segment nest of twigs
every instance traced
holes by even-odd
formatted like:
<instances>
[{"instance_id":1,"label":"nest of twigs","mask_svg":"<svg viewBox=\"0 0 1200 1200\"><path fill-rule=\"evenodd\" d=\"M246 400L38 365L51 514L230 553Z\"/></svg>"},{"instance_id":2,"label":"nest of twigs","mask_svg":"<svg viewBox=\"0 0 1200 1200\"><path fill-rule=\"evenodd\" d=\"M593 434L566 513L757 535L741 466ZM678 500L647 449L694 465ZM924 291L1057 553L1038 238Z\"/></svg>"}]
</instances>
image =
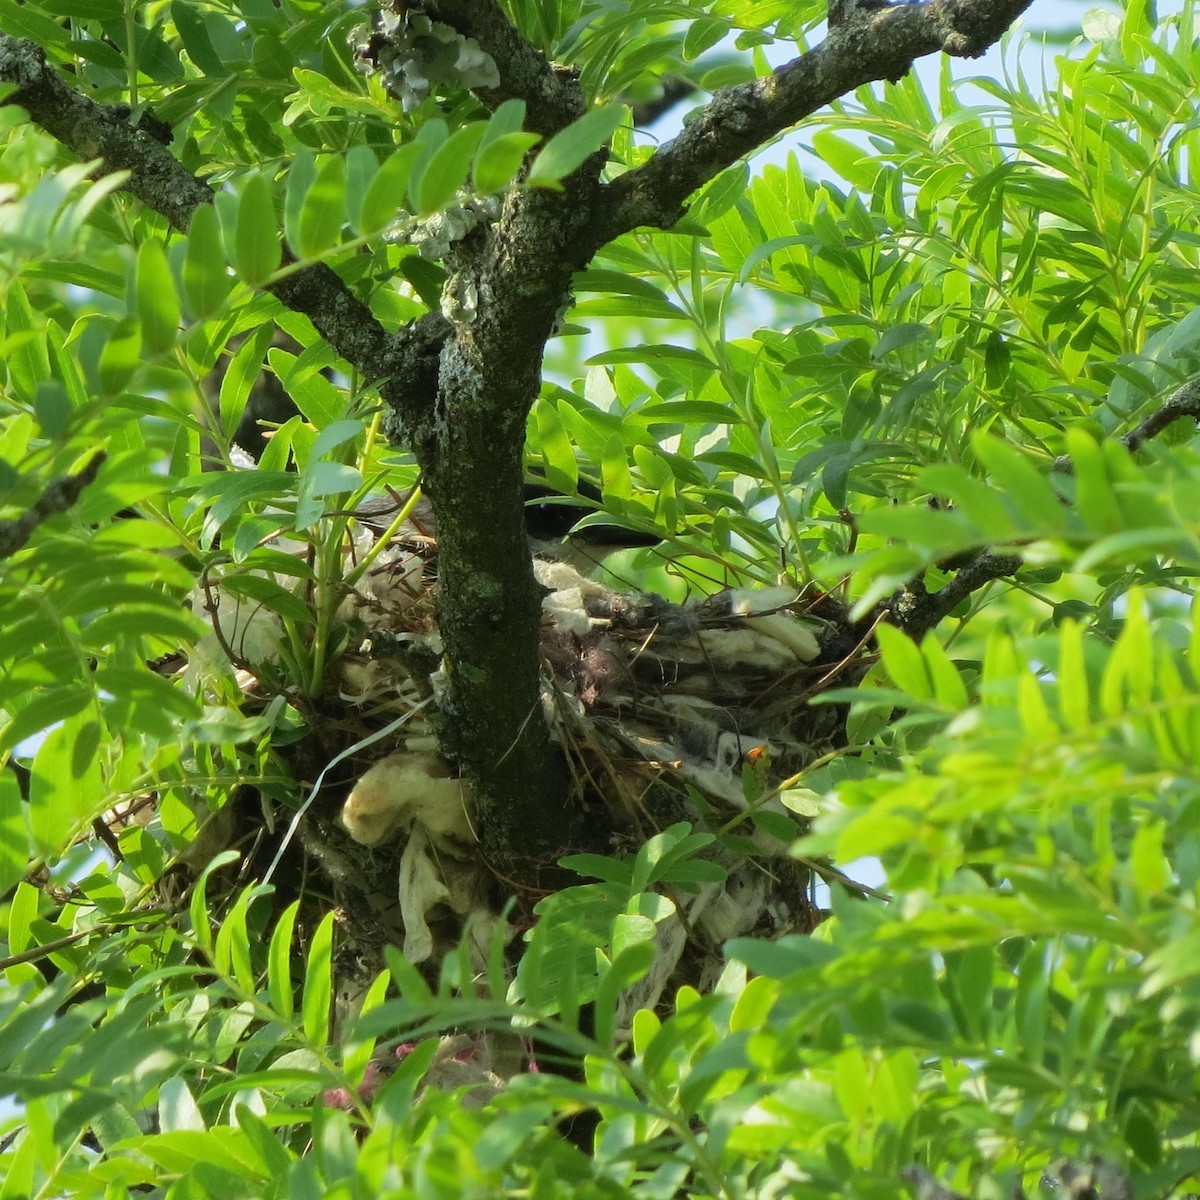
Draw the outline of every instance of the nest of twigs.
<instances>
[{"instance_id":1,"label":"nest of twigs","mask_svg":"<svg viewBox=\"0 0 1200 1200\"><path fill-rule=\"evenodd\" d=\"M660 965L633 1002L652 1002L674 975L700 984L720 970L722 942L732 936L807 931L817 922L806 869L790 857L788 831L803 832L803 814L789 808L785 782L840 743L845 715L838 705L808 703L823 691L858 677L863 649L840 609L828 599L806 607L791 588L738 589L679 605L652 594L612 591L563 563L537 559L534 570L545 591L542 628L543 702L549 725L570 766L575 803L600 814L610 837L604 851L618 857L679 820L722 833L711 849L726 878L674 898L679 915L660 929ZM320 718L321 735L290 751L298 779L324 777L297 826L300 844L332 886L335 902L351 915L366 969L377 960L382 943L398 944L412 963L436 963L469 926L483 956L495 936L504 897L478 852L469 786L438 753L435 717L442 685L441 645L435 622L433 551L426 539L393 541L359 577L339 611L346 647L333 669L335 682ZM256 629L235 598L226 606L219 580L204 602L220 642L253 674L249 652L269 656L270 630Z\"/></svg>"}]
</instances>

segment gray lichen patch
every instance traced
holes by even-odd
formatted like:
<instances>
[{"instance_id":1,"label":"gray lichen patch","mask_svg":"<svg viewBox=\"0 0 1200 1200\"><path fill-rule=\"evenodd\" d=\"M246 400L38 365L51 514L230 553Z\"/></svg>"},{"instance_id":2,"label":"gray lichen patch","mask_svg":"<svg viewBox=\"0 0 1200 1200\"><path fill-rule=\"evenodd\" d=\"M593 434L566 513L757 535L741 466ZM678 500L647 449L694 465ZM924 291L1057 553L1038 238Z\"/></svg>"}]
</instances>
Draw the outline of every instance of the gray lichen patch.
<instances>
[{"instance_id":1,"label":"gray lichen patch","mask_svg":"<svg viewBox=\"0 0 1200 1200\"><path fill-rule=\"evenodd\" d=\"M500 84L500 74L496 63L473 38L463 36L451 27L420 12L383 8L374 30L362 25L353 30L350 37L360 69L369 74L376 74L390 94L399 99L405 111L413 110L434 91L449 88L457 89L497 88Z\"/></svg>"}]
</instances>

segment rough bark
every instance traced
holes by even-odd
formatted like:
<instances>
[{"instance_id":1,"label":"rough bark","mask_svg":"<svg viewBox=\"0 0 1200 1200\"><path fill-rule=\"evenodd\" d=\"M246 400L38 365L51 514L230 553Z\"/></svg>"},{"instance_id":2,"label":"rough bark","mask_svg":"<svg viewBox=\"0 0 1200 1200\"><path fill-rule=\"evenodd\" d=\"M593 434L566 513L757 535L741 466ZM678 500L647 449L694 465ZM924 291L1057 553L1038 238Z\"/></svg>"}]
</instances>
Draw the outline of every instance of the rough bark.
<instances>
[{"instance_id":1,"label":"rough bark","mask_svg":"<svg viewBox=\"0 0 1200 1200\"><path fill-rule=\"evenodd\" d=\"M434 412L406 430L424 470L424 487L438 515L439 567L439 625L447 650L450 685L446 706L444 747L475 782L485 853L505 870L516 844L535 861L549 861L573 840L573 815L566 808L566 777L540 709L538 649L541 595L533 576L523 516L523 457L526 417L539 389L543 350L565 301L573 273L587 264L578 247L584 246L600 163L570 181L566 193L511 192L498 223L466 266L481 300L476 320L457 325L441 351L437 402Z\"/></svg>"}]
</instances>

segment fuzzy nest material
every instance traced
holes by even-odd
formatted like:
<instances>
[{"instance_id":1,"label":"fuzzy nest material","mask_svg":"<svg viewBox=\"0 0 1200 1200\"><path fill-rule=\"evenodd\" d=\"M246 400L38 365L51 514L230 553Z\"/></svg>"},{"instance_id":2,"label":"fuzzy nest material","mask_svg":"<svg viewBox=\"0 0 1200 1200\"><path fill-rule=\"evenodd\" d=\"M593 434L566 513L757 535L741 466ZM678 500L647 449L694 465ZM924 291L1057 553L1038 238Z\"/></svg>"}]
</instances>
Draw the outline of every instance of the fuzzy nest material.
<instances>
[{"instance_id":1,"label":"fuzzy nest material","mask_svg":"<svg viewBox=\"0 0 1200 1200\"><path fill-rule=\"evenodd\" d=\"M680 820L702 827L736 824L741 841L718 840L714 856L727 878L670 896L673 912L659 923L657 967L628 1000L631 1008L654 1003L673 976L703 984L720 971L722 942L733 936L805 931L815 923L806 870L788 855L788 810L771 789L837 745L845 716L836 706L806 703L818 691L846 681L846 649L856 643L843 621L814 618L790 588L738 589L679 605L652 594L614 591L561 562L535 558L535 575L545 591L542 627L543 703L548 722L571 767L577 802L603 814L613 855ZM341 753L392 725L396 729L352 757L354 778L320 796L299 827L300 841L333 884L337 901L376 944L359 947L365 962L378 962L381 943L399 944L412 963L437 961L469 928L481 959L495 934L503 900L477 849L469 786L438 753L431 716L445 682L434 612L433 548L428 538L400 536L377 556L338 610L347 648L333 667L338 709L320 724L342 731ZM214 621L214 637L249 675L267 679L279 659L280 622L270 612L247 604L235 581L216 578L196 605ZM772 798L747 813L747 784ZM364 530L347 563L359 562L371 543ZM315 762L293 762L297 778L316 778Z\"/></svg>"}]
</instances>

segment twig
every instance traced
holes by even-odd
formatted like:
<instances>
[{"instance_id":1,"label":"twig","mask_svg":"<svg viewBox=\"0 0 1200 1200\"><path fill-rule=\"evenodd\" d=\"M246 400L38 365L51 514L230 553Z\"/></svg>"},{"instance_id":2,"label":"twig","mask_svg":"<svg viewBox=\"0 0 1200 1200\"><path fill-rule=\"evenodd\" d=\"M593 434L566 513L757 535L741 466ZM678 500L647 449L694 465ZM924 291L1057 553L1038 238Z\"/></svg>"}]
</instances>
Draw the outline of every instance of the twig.
<instances>
[{"instance_id":1,"label":"twig","mask_svg":"<svg viewBox=\"0 0 1200 1200\"><path fill-rule=\"evenodd\" d=\"M945 586L935 593L928 593L916 582L898 591L889 602L893 623L917 640L936 625L970 594L997 579L1014 574L1022 564L1021 556L1014 554L997 554L990 550L984 550L967 562ZM1187 418L1200 422L1200 376L1183 384L1156 410L1119 440L1132 453L1180 419ZM1067 475L1074 471L1070 455L1062 455L1053 462L1052 471Z\"/></svg>"},{"instance_id":2,"label":"twig","mask_svg":"<svg viewBox=\"0 0 1200 1200\"><path fill-rule=\"evenodd\" d=\"M888 903L894 900L892 895L855 880L843 871L827 860L810 858L801 856L795 860L810 869L828 884L836 883L851 891Z\"/></svg>"},{"instance_id":3,"label":"twig","mask_svg":"<svg viewBox=\"0 0 1200 1200\"><path fill-rule=\"evenodd\" d=\"M636 127L644 127L652 124L683 100L699 92L699 85L681 76L670 75L660 79L661 92L657 97L633 106L632 112L633 122Z\"/></svg>"},{"instance_id":4,"label":"twig","mask_svg":"<svg viewBox=\"0 0 1200 1200\"><path fill-rule=\"evenodd\" d=\"M94 928L74 932L65 936L30 948L21 952L0 958L0 970L5 970L23 963L34 962L66 948L97 932Z\"/></svg>"},{"instance_id":5,"label":"twig","mask_svg":"<svg viewBox=\"0 0 1200 1200\"><path fill-rule=\"evenodd\" d=\"M21 517L0 523L0 560L9 558L26 544L38 525L53 515L65 512L75 505L84 488L94 481L107 456L101 450L77 473L57 477L48 484L40 498Z\"/></svg>"},{"instance_id":6,"label":"twig","mask_svg":"<svg viewBox=\"0 0 1200 1200\"><path fill-rule=\"evenodd\" d=\"M1181 385L1161 407L1147 417L1130 432L1119 439L1131 453L1135 453L1150 439L1157 436L1176 421L1186 417L1200 422L1200 376ZM1053 463L1053 471L1060 473L1072 473L1073 465L1069 455L1062 455Z\"/></svg>"}]
</instances>

